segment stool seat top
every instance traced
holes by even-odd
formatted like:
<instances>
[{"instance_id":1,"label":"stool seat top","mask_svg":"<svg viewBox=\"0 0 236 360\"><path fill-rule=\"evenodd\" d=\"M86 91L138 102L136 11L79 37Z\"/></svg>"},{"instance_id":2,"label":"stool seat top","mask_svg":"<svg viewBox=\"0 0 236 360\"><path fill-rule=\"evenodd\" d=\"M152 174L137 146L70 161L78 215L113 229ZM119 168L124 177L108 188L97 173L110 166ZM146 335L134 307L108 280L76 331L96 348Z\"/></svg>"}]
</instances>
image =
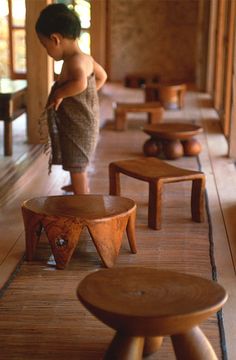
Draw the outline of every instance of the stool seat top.
<instances>
[{"instance_id":1,"label":"stool seat top","mask_svg":"<svg viewBox=\"0 0 236 360\"><path fill-rule=\"evenodd\" d=\"M188 321L192 324L196 324L220 309L227 300L227 294L223 287L212 281L200 277L167 270L160 270L152 268L136 267L123 267L106 270L101 270L91 273L82 280L78 287L77 291L78 297L85 306L98 318L114 328L126 322L128 327L135 331L135 326L151 330L160 331L159 326L164 326L166 333L170 332L170 328L180 326L181 329L187 325Z\"/></svg>"},{"instance_id":2,"label":"stool seat top","mask_svg":"<svg viewBox=\"0 0 236 360\"><path fill-rule=\"evenodd\" d=\"M125 197L105 195L99 195L87 194L85 195L65 195L41 197L33 198L25 201L22 206L35 213L50 216L76 217L91 220L116 217L121 214L128 213L133 210L136 205L134 201Z\"/></svg>"},{"instance_id":3,"label":"stool seat top","mask_svg":"<svg viewBox=\"0 0 236 360\"><path fill-rule=\"evenodd\" d=\"M152 124L146 125L143 127L143 131L153 137L172 140L178 139L180 140L184 140L192 137L196 135L197 135L203 131L202 127L197 125L186 123L175 122L173 123Z\"/></svg>"},{"instance_id":4,"label":"stool seat top","mask_svg":"<svg viewBox=\"0 0 236 360\"><path fill-rule=\"evenodd\" d=\"M176 177L176 180L181 178L183 180L193 179L195 177L199 177L202 173L199 171L185 169L174 166L162 160L158 159L154 157L138 157L140 158L123 160L116 161L110 164L110 166L114 166L119 169L119 171L127 175L129 175L144 181L148 181L156 179L164 179L167 183L169 180L173 181Z\"/></svg>"},{"instance_id":5,"label":"stool seat top","mask_svg":"<svg viewBox=\"0 0 236 360\"><path fill-rule=\"evenodd\" d=\"M147 102L140 103L136 102L113 102L113 107L116 108L121 108L125 110L136 111L138 111L138 109L153 109L162 108L162 104L158 101L149 101Z\"/></svg>"},{"instance_id":6,"label":"stool seat top","mask_svg":"<svg viewBox=\"0 0 236 360\"><path fill-rule=\"evenodd\" d=\"M179 82L167 81L163 82L163 81L161 82L149 82L143 85L144 88L154 89L169 88L173 89L174 90L186 90L187 88L187 84L185 83Z\"/></svg>"}]
</instances>

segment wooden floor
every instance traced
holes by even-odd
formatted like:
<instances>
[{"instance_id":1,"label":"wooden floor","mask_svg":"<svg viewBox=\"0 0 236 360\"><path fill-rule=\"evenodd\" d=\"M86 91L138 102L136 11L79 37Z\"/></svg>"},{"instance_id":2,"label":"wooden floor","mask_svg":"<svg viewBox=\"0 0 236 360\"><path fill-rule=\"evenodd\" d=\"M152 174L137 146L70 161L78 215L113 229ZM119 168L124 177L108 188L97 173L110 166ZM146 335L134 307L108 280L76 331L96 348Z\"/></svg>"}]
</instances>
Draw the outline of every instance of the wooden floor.
<instances>
[{"instance_id":1,"label":"wooden floor","mask_svg":"<svg viewBox=\"0 0 236 360\"><path fill-rule=\"evenodd\" d=\"M1 191L0 277L2 292L0 307L0 346L2 359L64 359L68 357L72 359L101 359L114 331L96 321L78 302L75 293L77 284L88 272L103 267L88 233L84 231L82 238L69 266L63 271L55 270L53 264L47 264L50 253L46 239L42 239L34 262L30 263L23 262L7 287L7 282L24 253L24 234L20 206L23 200L36 196L61 194L60 186L68 182L68 175L58 167L54 167L52 174L48 177L46 156L40 155L27 169L5 192ZM236 178L233 161L227 158L227 146L224 138L221 134L216 113L212 109L207 95L188 92L185 107L182 111L170 111L165 113L165 120L181 120L203 125L205 132L198 137L204 147L200 157L200 163L207 177L207 190L214 248L209 245L209 227L207 216L204 223L199 224L191 221L190 214L190 189L188 183L171 184L166 186L164 196L163 228L159 231L147 229L147 184L127 177L122 178L122 195L133 198L138 203L137 232L138 255L130 255L126 236L116 266L130 266L137 265L171 269L212 278L212 268L209 252L213 252L217 271L218 281L228 290L230 297L223 311L228 355L228 359L233 360L236 356L234 337L236 330L234 310L236 304L235 275L236 247L233 219L235 212L236 197L231 190ZM132 100L139 101L143 99L142 91L124 90L121 86L108 84L103 91L101 115L103 127L95 156L89 170L91 192L108 194L108 163L113 160L137 157L142 154L142 144L148 137L139 129L146 120L142 115L129 117L129 129L125 132L113 132L111 96L117 100ZM203 324L202 328L212 343L217 354L221 358L217 318L214 316ZM174 359L173 353L169 339L165 339L164 345L159 354L154 355L149 359ZM183 158L173 162L179 166L196 169L200 165L195 158Z\"/></svg>"}]
</instances>

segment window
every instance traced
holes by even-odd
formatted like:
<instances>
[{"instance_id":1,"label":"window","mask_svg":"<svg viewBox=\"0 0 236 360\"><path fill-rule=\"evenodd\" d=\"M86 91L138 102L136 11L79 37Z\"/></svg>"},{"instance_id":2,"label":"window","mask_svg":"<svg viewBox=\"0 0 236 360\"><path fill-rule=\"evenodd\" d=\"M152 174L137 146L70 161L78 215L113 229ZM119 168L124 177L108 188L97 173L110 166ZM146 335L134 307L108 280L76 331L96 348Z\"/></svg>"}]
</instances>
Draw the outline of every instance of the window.
<instances>
[{"instance_id":1,"label":"window","mask_svg":"<svg viewBox=\"0 0 236 360\"><path fill-rule=\"evenodd\" d=\"M9 66L10 61L9 46L8 47L9 41L8 16L9 14L8 2L7 0L2 0L0 8L0 51L1 55L0 68L0 76L1 78L5 78L10 76L10 64Z\"/></svg>"},{"instance_id":2,"label":"window","mask_svg":"<svg viewBox=\"0 0 236 360\"><path fill-rule=\"evenodd\" d=\"M0 78L22 79L26 78L26 45L25 38L26 34L25 25L25 19L26 13L25 0L0 0L0 52L1 56L0 67ZM90 54L90 39L91 17L91 7L90 0L56 0L57 3L63 3L77 12L81 21L81 35L79 40L78 40L80 47L85 53ZM62 65L62 62L56 62L54 67L55 73L59 73Z\"/></svg>"},{"instance_id":3,"label":"window","mask_svg":"<svg viewBox=\"0 0 236 360\"><path fill-rule=\"evenodd\" d=\"M9 77L13 79L18 79L26 77L26 58L25 35L25 0L1 0L0 13L0 48L1 54L0 77Z\"/></svg>"},{"instance_id":4,"label":"window","mask_svg":"<svg viewBox=\"0 0 236 360\"><path fill-rule=\"evenodd\" d=\"M90 32L91 24L91 7L90 0L57 0L56 3L62 3L66 4L69 8L74 10L79 16L81 23L81 32L80 37L78 40L79 45L82 51L88 54L92 53L91 52ZM56 74L60 73L62 62L55 62L54 66L54 70Z\"/></svg>"}]
</instances>

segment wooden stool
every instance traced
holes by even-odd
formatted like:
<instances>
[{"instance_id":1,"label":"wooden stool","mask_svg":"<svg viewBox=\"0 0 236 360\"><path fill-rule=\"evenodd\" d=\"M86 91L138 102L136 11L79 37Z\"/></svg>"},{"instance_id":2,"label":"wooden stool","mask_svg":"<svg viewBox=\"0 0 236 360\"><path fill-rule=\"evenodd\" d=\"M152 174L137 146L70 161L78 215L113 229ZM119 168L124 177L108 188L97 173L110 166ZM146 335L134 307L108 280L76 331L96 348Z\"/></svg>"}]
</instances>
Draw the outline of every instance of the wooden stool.
<instances>
[{"instance_id":1,"label":"wooden stool","mask_svg":"<svg viewBox=\"0 0 236 360\"><path fill-rule=\"evenodd\" d=\"M204 202L205 180L205 176L202 172L184 169L173 166L163 161L153 157L143 158L142 157L136 159L124 160L113 162L109 164L110 194L113 195L119 195L121 191L120 186L120 172L126 175L149 183L148 223L148 226L153 229L161 229L162 198L163 186L166 183L171 183L183 181L192 181L191 206L192 220L198 222L202 222L204 219Z\"/></svg>"},{"instance_id":2,"label":"wooden stool","mask_svg":"<svg viewBox=\"0 0 236 360\"><path fill-rule=\"evenodd\" d=\"M199 154L201 150L201 146L199 142L193 137L203 132L203 127L192 124L186 123L172 122L174 123L167 123L151 125L146 125L142 128L144 132L151 136L151 142L149 138L144 144L143 148L145 156L153 156L163 154L166 159L176 159L184 155L187 156L195 156ZM150 150L150 144L153 148L153 143L156 144L157 150L155 155L152 149Z\"/></svg>"},{"instance_id":3,"label":"wooden stool","mask_svg":"<svg viewBox=\"0 0 236 360\"><path fill-rule=\"evenodd\" d=\"M124 83L125 86L131 88L140 88L143 84L150 83L157 83L159 80L159 75L155 74L151 74L131 73L133 74L128 74L125 76Z\"/></svg>"},{"instance_id":4,"label":"wooden stool","mask_svg":"<svg viewBox=\"0 0 236 360\"><path fill-rule=\"evenodd\" d=\"M145 101L160 101L162 105L163 105L165 109L179 109L183 108L184 104L184 96L187 88L186 84L174 84L162 83L158 84L150 83L152 84L147 84L144 86L145 92Z\"/></svg>"},{"instance_id":5,"label":"wooden stool","mask_svg":"<svg viewBox=\"0 0 236 360\"><path fill-rule=\"evenodd\" d=\"M134 267L123 267L104 270L100 270L87 275L80 283L77 290L78 298L87 309L102 322L116 330L116 333L105 355L104 360L141 360L143 356L156 352L161 345L164 336L171 336L176 358L180 360L217 360L214 350L198 325L220 309L227 300L227 293L220 285L212 281L199 277L166 270L159 270L150 268Z\"/></svg>"},{"instance_id":6,"label":"wooden stool","mask_svg":"<svg viewBox=\"0 0 236 360\"><path fill-rule=\"evenodd\" d=\"M26 250L26 260L32 261L35 253L37 244L39 240L42 228L45 230L56 262L57 269L64 269L71 257L75 249L79 239L80 234L83 228L87 227L97 250L105 266L109 267L113 266L120 250L123 234L126 228L128 239L132 253L136 253L135 230L135 226L136 206L133 200L116 196L90 195L73 195L40 197L31 199L24 202L22 206L22 210L25 228Z\"/></svg>"},{"instance_id":7,"label":"wooden stool","mask_svg":"<svg viewBox=\"0 0 236 360\"><path fill-rule=\"evenodd\" d=\"M125 130L126 124L126 117L127 113L133 112L136 113L145 112L143 113L148 113L148 122L151 124L155 124L161 122L164 113L164 109L159 102L134 103L123 103L117 102L113 104L113 105L115 121L115 129L118 130Z\"/></svg>"}]
</instances>

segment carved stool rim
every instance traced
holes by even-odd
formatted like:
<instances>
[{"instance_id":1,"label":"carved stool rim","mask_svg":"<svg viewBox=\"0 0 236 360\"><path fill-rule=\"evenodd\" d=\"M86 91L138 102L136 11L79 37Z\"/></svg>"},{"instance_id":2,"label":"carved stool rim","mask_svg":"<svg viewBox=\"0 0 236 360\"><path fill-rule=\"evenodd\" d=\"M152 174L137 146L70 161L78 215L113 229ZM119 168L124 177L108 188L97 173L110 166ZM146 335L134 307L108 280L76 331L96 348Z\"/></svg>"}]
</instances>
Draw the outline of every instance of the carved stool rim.
<instances>
[{"instance_id":1,"label":"carved stool rim","mask_svg":"<svg viewBox=\"0 0 236 360\"><path fill-rule=\"evenodd\" d=\"M85 194L83 195L58 195L35 197L24 201L22 206L35 213L41 214L47 216L55 216L72 217L81 218L94 221L99 219L104 220L104 217L108 219L116 216L122 215L124 211L127 212L132 211L136 205L133 200L128 198L115 195ZM108 200L104 205L103 214L100 209L100 214L92 214L94 211L94 207L101 199ZM80 199L87 200L87 208L81 209L79 203L76 202ZM50 208L50 202L53 200L59 200L55 203L58 207ZM93 205L93 211L90 211L89 206ZM71 201L74 201L74 207L71 207ZM44 206L46 201L50 201L48 205ZM119 210L112 206L116 206L119 205ZM68 199L70 204L66 204ZM88 213L84 213L85 209ZM80 214L82 210L84 214Z\"/></svg>"}]
</instances>

